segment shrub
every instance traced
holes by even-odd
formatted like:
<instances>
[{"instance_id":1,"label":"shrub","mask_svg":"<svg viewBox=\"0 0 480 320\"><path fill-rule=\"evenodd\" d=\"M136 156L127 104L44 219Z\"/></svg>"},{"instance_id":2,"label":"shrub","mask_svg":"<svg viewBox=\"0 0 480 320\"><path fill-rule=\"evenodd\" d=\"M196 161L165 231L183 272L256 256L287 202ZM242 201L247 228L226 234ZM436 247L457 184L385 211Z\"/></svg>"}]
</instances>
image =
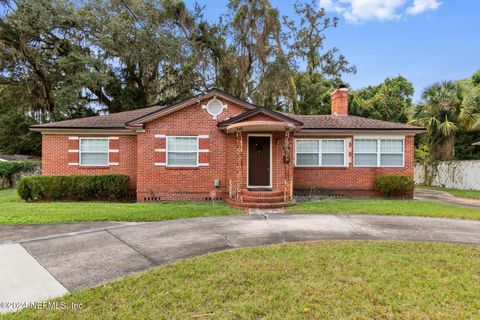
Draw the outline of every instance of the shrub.
<instances>
[{"instance_id":1,"label":"shrub","mask_svg":"<svg viewBox=\"0 0 480 320\"><path fill-rule=\"evenodd\" d=\"M8 189L14 187L15 181L19 174L23 173L27 174L35 171L38 166L38 164L32 161L2 161L0 164L0 178Z\"/></svg>"},{"instance_id":2,"label":"shrub","mask_svg":"<svg viewBox=\"0 0 480 320\"><path fill-rule=\"evenodd\" d=\"M409 176L403 175L381 175L376 177L375 186L376 190L383 193L385 197L398 196L404 197L407 195L412 193L414 189L414 183L413 179Z\"/></svg>"},{"instance_id":3,"label":"shrub","mask_svg":"<svg viewBox=\"0 0 480 320\"><path fill-rule=\"evenodd\" d=\"M122 200L127 196L129 189L129 178L127 175L115 174L108 174L106 175L82 175L60 176L39 176L23 177L18 184L18 193L21 198L27 201L36 200L73 200L77 201L96 200Z\"/></svg>"}]
</instances>

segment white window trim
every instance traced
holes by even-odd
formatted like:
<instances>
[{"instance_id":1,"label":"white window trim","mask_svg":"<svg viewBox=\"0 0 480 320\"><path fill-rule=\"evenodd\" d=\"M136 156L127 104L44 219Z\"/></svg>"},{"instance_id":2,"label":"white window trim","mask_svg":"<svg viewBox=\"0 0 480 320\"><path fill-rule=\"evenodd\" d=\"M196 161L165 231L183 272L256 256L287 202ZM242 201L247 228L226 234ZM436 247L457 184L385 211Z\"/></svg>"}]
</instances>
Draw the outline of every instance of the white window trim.
<instances>
[{"instance_id":1,"label":"white window trim","mask_svg":"<svg viewBox=\"0 0 480 320\"><path fill-rule=\"evenodd\" d=\"M318 167L339 167L337 168L347 167L347 153L348 147L346 138L325 138L327 139L321 138L299 138L295 140L295 145L294 160L295 166L300 168L305 167L305 168ZM343 165L323 165L322 160L322 154L324 153L322 149L322 141L343 141ZM319 158L317 165L297 165L297 142L300 141L313 141L311 140L317 141L319 149L318 153L316 152L300 152L303 154L318 154ZM325 154L338 154L340 153L334 152L325 152Z\"/></svg>"},{"instance_id":2,"label":"white window trim","mask_svg":"<svg viewBox=\"0 0 480 320\"><path fill-rule=\"evenodd\" d=\"M109 150L110 142L110 138L106 137L81 137L83 138L79 138L78 152L79 154L78 158L79 162L78 161L79 166L88 167L108 167L110 164L110 148ZM107 164L82 164L82 153L81 148L82 140L107 140ZM85 152L89 154L92 153L97 153L102 154L106 152Z\"/></svg>"},{"instance_id":3,"label":"white window trim","mask_svg":"<svg viewBox=\"0 0 480 320\"><path fill-rule=\"evenodd\" d=\"M199 136L182 136L170 135L166 137L165 162L165 166L170 167L183 167L192 168L199 167ZM196 138L197 144L196 153L197 155L196 160L196 164L194 165L172 165L168 163L168 159L169 147L168 139L169 137L174 138ZM193 151L171 151L174 153L193 153Z\"/></svg>"},{"instance_id":4,"label":"white window trim","mask_svg":"<svg viewBox=\"0 0 480 320\"><path fill-rule=\"evenodd\" d=\"M298 167L319 167L321 163L321 150L320 139L310 138L308 139L295 139L295 147L294 158L295 166ZM318 146L318 152L302 152L302 154L318 154L319 158L318 163L315 165L298 165L297 162L297 147L298 141L316 141Z\"/></svg>"},{"instance_id":5,"label":"white window trim","mask_svg":"<svg viewBox=\"0 0 480 320\"><path fill-rule=\"evenodd\" d=\"M403 168L405 165L405 136L399 137L392 136L372 137L367 136L365 137L361 137L354 137L353 142L353 166L356 167L375 168L379 167L388 168ZM376 165L356 165L356 154L376 154L373 152L356 152L356 140L377 140L377 149L376 153L377 163ZM381 152L381 140L393 140L402 141L402 152L392 153L393 152L385 153ZM381 154L402 154L402 164L397 166L391 165L381 165Z\"/></svg>"}]
</instances>

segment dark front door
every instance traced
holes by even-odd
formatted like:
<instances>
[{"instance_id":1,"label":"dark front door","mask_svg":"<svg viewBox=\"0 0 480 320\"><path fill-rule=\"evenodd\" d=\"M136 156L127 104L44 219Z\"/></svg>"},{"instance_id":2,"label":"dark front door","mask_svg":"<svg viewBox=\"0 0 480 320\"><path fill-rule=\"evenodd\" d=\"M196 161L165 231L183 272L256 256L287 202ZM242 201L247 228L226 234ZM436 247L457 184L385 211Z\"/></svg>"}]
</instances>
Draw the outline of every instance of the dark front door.
<instances>
[{"instance_id":1,"label":"dark front door","mask_svg":"<svg viewBox=\"0 0 480 320\"><path fill-rule=\"evenodd\" d=\"M270 137L251 136L249 137L248 154L248 186L253 187L270 187Z\"/></svg>"}]
</instances>

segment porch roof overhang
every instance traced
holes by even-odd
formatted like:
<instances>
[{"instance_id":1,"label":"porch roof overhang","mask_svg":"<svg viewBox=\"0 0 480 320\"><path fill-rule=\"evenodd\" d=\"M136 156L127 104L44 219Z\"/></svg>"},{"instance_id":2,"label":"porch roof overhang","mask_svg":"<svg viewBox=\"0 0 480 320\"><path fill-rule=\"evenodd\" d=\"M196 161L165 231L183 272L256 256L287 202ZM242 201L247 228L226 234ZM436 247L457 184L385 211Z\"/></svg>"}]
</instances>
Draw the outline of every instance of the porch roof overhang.
<instances>
[{"instance_id":1,"label":"porch roof overhang","mask_svg":"<svg viewBox=\"0 0 480 320\"><path fill-rule=\"evenodd\" d=\"M237 132L241 131L242 132L266 132L264 131L273 132L293 131L297 130L297 126L292 123L275 121L261 120L254 121L246 121L234 123L229 125L224 128L227 133Z\"/></svg>"}]
</instances>

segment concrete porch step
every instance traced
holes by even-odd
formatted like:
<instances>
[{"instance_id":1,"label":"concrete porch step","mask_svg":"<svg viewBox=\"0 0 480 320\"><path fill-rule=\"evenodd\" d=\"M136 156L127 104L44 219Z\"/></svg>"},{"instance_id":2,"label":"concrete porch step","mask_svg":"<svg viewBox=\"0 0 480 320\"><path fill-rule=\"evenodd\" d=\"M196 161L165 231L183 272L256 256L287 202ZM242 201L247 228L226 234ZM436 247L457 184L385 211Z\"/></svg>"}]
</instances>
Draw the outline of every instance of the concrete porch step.
<instances>
[{"instance_id":1,"label":"concrete porch step","mask_svg":"<svg viewBox=\"0 0 480 320\"><path fill-rule=\"evenodd\" d=\"M260 191L243 189L240 191L243 196L262 197L274 197L283 196L283 192L281 191L266 191L264 190Z\"/></svg>"},{"instance_id":2,"label":"concrete porch step","mask_svg":"<svg viewBox=\"0 0 480 320\"><path fill-rule=\"evenodd\" d=\"M250 196L244 195L243 198L243 202L248 203L276 203L285 201L283 196Z\"/></svg>"}]
</instances>

